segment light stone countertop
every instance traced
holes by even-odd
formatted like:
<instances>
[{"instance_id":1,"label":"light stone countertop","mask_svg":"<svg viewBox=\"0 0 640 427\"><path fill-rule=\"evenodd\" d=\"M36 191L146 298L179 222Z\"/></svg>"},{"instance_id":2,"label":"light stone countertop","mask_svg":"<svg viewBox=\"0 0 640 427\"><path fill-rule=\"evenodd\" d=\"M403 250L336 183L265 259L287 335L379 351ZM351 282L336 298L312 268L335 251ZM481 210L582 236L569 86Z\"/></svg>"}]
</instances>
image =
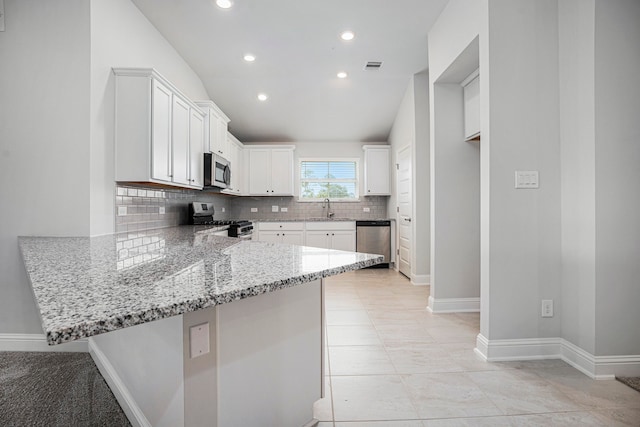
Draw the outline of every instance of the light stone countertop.
<instances>
[{"instance_id":1,"label":"light stone countertop","mask_svg":"<svg viewBox=\"0 0 640 427\"><path fill-rule=\"evenodd\" d=\"M383 256L282 244L241 240L234 238L215 236L211 234L226 227L198 226L176 227L95 237L19 237L18 242L40 314L43 330L50 345L62 343L266 293L349 271L381 263Z\"/></svg>"},{"instance_id":2,"label":"light stone countertop","mask_svg":"<svg viewBox=\"0 0 640 427\"><path fill-rule=\"evenodd\" d=\"M383 218L377 218L371 219L367 218L363 219L346 218L342 217L327 218L323 217L312 217L308 218L298 218L290 219L292 218L272 219L251 219L250 221L255 223L264 222L344 222L367 221L395 221L395 219Z\"/></svg>"}]
</instances>

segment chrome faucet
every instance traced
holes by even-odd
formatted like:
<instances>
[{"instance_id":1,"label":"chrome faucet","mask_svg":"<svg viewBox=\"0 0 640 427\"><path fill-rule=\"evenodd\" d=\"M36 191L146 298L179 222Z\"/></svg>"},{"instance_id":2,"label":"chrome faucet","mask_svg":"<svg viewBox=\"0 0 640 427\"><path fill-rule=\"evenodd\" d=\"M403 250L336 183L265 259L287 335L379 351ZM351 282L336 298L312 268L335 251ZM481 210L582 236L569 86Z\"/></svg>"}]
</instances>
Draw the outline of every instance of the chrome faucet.
<instances>
[{"instance_id":1,"label":"chrome faucet","mask_svg":"<svg viewBox=\"0 0 640 427\"><path fill-rule=\"evenodd\" d=\"M327 214L327 218L330 218L334 216L334 213L330 211L330 202L329 198L325 198L323 202L324 204L326 201ZM322 205L323 209L325 208L325 205Z\"/></svg>"}]
</instances>

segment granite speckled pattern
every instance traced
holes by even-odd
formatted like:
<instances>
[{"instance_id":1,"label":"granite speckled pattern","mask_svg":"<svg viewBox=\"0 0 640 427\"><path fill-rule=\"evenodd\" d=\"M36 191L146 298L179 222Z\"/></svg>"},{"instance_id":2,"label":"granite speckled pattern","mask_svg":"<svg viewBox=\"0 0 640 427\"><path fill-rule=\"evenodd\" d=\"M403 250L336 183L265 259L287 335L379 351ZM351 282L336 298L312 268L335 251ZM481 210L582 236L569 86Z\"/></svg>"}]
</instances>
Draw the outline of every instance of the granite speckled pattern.
<instances>
[{"instance_id":1,"label":"granite speckled pattern","mask_svg":"<svg viewBox=\"0 0 640 427\"><path fill-rule=\"evenodd\" d=\"M19 245L39 310L44 331L50 345L58 344L253 296L380 263L382 256L299 246L242 240L212 235L221 227L181 226L133 233L125 233L96 237L19 237Z\"/></svg>"},{"instance_id":2,"label":"granite speckled pattern","mask_svg":"<svg viewBox=\"0 0 640 427\"><path fill-rule=\"evenodd\" d=\"M309 218L300 218L266 219L256 219L250 220L255 223L264 222L353 222L362 220L371 221L379 221L384 220L391 221L395 221L395 219L386 218L360 219L340 217L333 217L329 218L323 217L311 217Z\"/></svg>"}]
</instances>

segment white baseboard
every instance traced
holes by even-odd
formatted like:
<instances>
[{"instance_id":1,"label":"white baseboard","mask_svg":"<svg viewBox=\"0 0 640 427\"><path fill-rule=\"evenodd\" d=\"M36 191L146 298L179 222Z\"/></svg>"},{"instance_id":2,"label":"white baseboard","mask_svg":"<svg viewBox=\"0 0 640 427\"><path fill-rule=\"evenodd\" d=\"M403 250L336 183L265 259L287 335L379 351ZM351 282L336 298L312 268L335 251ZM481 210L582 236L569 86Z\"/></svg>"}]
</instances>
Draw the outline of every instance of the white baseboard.
<instances>
[{"instance_id":1,"label":"white baseboard","mask_svg":"<svg viewBox=\"0 0 640 427\"><path fill-rule=\"evenodd\" d=\"M56 345L49 345L44 334L21 334L5 333L0 335L0 351L15 351L50 352L89 352L87 339L81 339L68 343Z\"/></svg>"},{"instance_id":2,"label":"white baseboard","mask_svg":"<svg viewBox=\"0 0 640 427\"><path fill-rule=\"evenodd\" d=\"M468 298L458 298L436 299L430 296L428 302L428 310L433 313L444 313L467 312L480 312L480 297Z\"/></svg>"},{"instance_id":3,"label":"white baseboard","mask_svg":"<svg viewBox=\"0 0 640 427\"><path fill-rule=\"evenodd\" d=\"M422 286L428 286L430 283L430 275L426 274L418 275L420 274L411 274L411 281L413 285Z\"/></svg>"},{"instance_id":4,"label":"white baseboard","mask_svg":"<svg viewBox=\"0 0 640 427\"><path fill-rule=\"evenodd\" d=\"M131 424L136 427L151 427L151 423L147 419L122 380L107 358L94 341L95 340L89 339L89 351L100 372L104 378L120 405Z\"/></svg>"},{"instance_id":5,"label":"white baseboard","mask_svg":"<svg viewBox=\"0 0 640 427\"><path fill-rule=\"evenodd\" d=\"M595 356L563 338L551 338L508 340L488 340L483 335L478 334L475 352L488 362L506 361L551 359L561 359L593 379L614 379L616 375L621 376L640 376L640 355L622 356Z\"/></svg>"}]
</instances>

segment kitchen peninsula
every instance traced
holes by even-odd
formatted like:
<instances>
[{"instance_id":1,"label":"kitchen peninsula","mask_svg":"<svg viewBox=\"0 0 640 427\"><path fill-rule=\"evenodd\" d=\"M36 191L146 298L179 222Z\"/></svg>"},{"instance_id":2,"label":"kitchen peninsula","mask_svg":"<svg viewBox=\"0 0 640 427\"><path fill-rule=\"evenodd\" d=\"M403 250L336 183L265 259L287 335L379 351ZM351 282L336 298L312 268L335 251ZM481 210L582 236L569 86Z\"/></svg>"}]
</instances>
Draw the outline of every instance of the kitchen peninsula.
<instances>
[{"instance_id":1,"label":"kitchen peninsula","mask_svg":"<svg viewBox=\"0 0 640 427\"><path fill-rule=\"evenodd\" d=\"M213 235L220 228L203 226L181 226L135 233L125 233L96 237L19 237L19 244L48 342L53 345L88 337L91 354L133 424L158 426L313 425L312 405L322 394L323 344L323 278L380 263L381 256L289 245L246 241Z\"/></svg>"}]
</instances>

